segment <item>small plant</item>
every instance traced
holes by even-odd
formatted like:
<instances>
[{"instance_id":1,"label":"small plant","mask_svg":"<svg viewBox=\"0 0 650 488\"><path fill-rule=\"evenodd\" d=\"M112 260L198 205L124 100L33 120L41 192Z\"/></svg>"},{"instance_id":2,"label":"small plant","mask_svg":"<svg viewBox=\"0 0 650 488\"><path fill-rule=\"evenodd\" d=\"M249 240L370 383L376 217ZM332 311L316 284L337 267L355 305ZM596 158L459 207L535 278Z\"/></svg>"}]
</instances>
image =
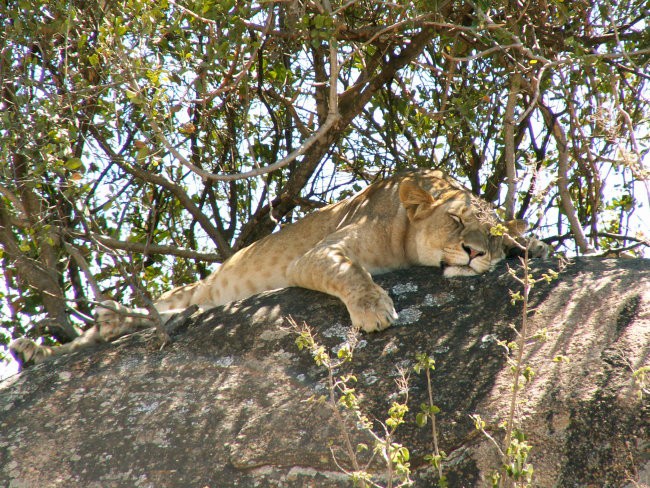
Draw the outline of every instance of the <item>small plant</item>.
<instances>
[{"instance_id":1,"label":"small plant","mask_svg":"<svg viewBox=\"0 0 650 488\"><path fill-rule=\"evenodd\" d=\"M352 360L357 341L356 335L350 336L345 344L339 348L335 359L328 353L325 347L317 342L311 330L306 324L298 325L294 320L290 319L291 328L297 333L296 344L300 350L306 350L310 352L316 364L326 370L328 395L313 400L326 402L332 409L343 436L344 449L353 470L343 468L332 448L333 459L339 469L350 477L354 487L398 488L412 485L410 466L410 453L408 448L395 441L395 432L399 426L403 424L408 410L408 376L402 371L397 381L398 392L404 401L394 401L388 410L388 418L383 422L379 422L382 432L376 432L374 423L361 410L361 399L353 386L358 381L354 375L339 373L343 366ZM349 412L354 420L354 427L367 434L373 443L372 449L365 443L354 443L351 433L353 428L348 416L343 412ZM386 467L385 473L371 474L371 466L376 458L382 459ZM360 454L367 452L370 457L362 464ZM385 485L379 484L385 480Z\"/></svg>"},{"instance_id":2,"label":"small plant","mask_svg":"<svg viewBox=\"0 0 650 488\"><path fill-rule=\"evenodd\" d=\"M435 371L435 360L431 358L425 353L416 354L416 363L414 367L415 372L419 374L423 371L425 372L427 383L428 403L422 403L420 406L420 411L416 416L416 422L419 427L424 427L430 422L431 428L431 432L434 448L433 454L426 455L425 458L438 472L438 486L441 488L446 488L448 485L446 476L443 475L442 466L447 454L440 450L438 444L438 436L436 424L436 414L440 412L440 408L433 403L433 396L431 380L431 371Z\"/></svg>"},{"instance_id":3,"label":"small plant","mask_svg":"<svg viewBox=\"0 0 650 488\"><path fill-rule=\"evenodd\" d=\"M529 310L529 295L535 284L543 281L549 283L558 278L558 272L549 270L536 279L530 271L528 247L521 247L525 255L520 259L522 275L519 275L517 270L509 269L509 273L521 286L521 290L509 292L512 305L522 302L521 325L519 330L512 326L516 336L514 341L498 341L504 349L513 379L511 387L510 403L507 418L499 425L506 431L501 444L486 431L485 421L478 415L471 416L476 428L494 444L502 460L502 469L494 473L491 480L493 488L516 487L528 487L532 481L534 469L527 459L533 446L528 443L524 431L517 427L516 412L521 390L534 379L535 371L531 366L525 363L525 349L532 342L547 339L547 330L530 331L528 318ZM566 356L558 355L552 360L565 362L569 360ZM494 232L500 232L499 228Z\"/></svg>"},{"instance_id":4,"label":"small plant","mask_svg":"<svg viewBox=\"0 0 650 488\"><path fill-rule=\"evenodd\" d=\"M528 321L529 294L536 282L530 271L528 256L528 251L526 247L522 261L523 277L519 277L515 270L509 269L511 276L522 285L522 292L511 292L512 304L522 301L522 323L520 331L514 329L517 337L516 342L505 345L508 351L508 359L513 377L512 390L508 415L504 424L505 428L505 433L503 441L502 457L505 473L512 482L512 486L526 486L532 479L533 467L526 462L529 453L532 447L526 443L524 434L515 430L515 414L521 388L532 380L535 371L529 366L524 364L524 351L529 340ZM500 477L498 487L506 487L506 478Z\"/></svg>"},{"instance_id":5,"label":"small plant","mask_svg":"<svg viewBox=\"0 0 650 488\"><path fill-rule=\"evenodd\" d=\"M528 455L532 447L526 442L526 438L523 432L516 430L512 432L512 436L506 452L506 456L509 463L505 465L505 470L507 475L516 482L522 481L528 483L532 482L533 466L527 462Z\"/></svg>"}]
</instances>

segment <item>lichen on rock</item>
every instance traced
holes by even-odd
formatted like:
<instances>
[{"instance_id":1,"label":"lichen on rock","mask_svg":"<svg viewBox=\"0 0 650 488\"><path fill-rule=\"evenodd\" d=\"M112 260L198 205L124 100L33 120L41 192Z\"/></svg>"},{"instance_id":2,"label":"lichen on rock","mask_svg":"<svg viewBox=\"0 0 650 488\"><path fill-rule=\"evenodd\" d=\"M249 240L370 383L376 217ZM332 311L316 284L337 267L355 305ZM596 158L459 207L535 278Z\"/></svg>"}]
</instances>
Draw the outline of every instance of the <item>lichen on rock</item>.
<instances>
[{"instance_id":1,"label":"lichen on rock","mask_svg":"<svg viewBox=\"0 0 650 488\"><path fill-rule=\"evenodd\" d=\"M159 351L152 330L134 334L116 343L63 357L26 370L0 384L0 485L14 488L67 487L225 487L229 486L346 487L352 484L332 460L332 448L344 466L342 428L328 404L312 400L327 392L327 374L306 351L299 352L285 318L308 323L327 351L335 351L348 336L346 307L332 297L296 288L268 293L207 312L174 337L174 343ZM531 328L545 331L546 342L536 342L526 349L525 361L536 373L522 392L519 422L532 448L529 460L535 467L534 486L587 486L630 487L649 482L650 413L646 396L640 396L632 371L647 365L650 342L650 261L587 259L571 263L554 283L535 286L531 296ZM520 307L511 305L509 290L517 286L502 265L488 275L449 280L430 268L415 268L379 276L376 281L390 292L405 324L362 337L349 370L359 378L356 387L370 418L385 419L396 389L397 368L412 370L416 354L425 352L437 361L432 377L441 447L449 455L443 467L451 486L483 486L500 460L491 441L476 431L469 414L480 414L496 438L508 404L512 376L499 341L511 341L520 322ZM424 458L431 450L430 431L415 426L415 415L428 395L423 375L411 374L407 422L397 430L397 441L408 447L415 486L432 487L437 475ZM554 264L550 261L534 264L533 273L541 273ZM362 433L350 428L354 441L367 440Z\"/></svg>"}]
</instances>

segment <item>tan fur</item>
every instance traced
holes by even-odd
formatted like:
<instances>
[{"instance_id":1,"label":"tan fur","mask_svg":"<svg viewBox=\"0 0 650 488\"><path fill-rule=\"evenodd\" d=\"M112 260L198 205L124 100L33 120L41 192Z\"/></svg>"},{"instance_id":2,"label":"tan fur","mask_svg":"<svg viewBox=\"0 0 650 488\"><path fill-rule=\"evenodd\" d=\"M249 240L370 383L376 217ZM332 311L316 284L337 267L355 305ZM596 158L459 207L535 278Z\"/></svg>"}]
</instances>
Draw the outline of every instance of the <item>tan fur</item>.
<instances>
[{"instance_id":1,"label":"tan fur","mask_svg":"<svg viewBox=\"0 0 650 488\"><path fill-rule=\"evenodd\" d=\"M126 334L148 327L154 326L154 322L146 315L146 310L140 309L130 309L111 300L107 300L100 305L96 313L96 323L73 341L59 346L53 347L37 344L26 338L20 338L10 343L10 351L16 360L22 368L41 363L52 357L66 354L102 343L112 341Z\"/></svg>"},{"instance_id":2,"label":"tan fur","mask_svg":"<svg viewBox=\"0 0 650 488\"><path fill-rule=\"evenodd\" d=\"M420 170L401 175L373 184L352 198L323 208L236 253L206 279L165 293L154 304L165 321L176 312L194 304L206 309L250 296L265 290L294 286L316 290L338 297L347 306L353 326L368 332L384 329L397 318L393 303L387 292L374 283L371 275L414 265L445 266L446 277L485 273L505 256L504 249L509 246L502 237L491 235L490 230L498 221L491 207L442 172L433 170ZM132 317L125 319L117 312L104 308L97 313L99 331L105 330L104 334L95 333L104 340L150 324L152 319ZM504 223L511 234L516 237L526 226L521 220Z\"/></svg>"}]
</instances>

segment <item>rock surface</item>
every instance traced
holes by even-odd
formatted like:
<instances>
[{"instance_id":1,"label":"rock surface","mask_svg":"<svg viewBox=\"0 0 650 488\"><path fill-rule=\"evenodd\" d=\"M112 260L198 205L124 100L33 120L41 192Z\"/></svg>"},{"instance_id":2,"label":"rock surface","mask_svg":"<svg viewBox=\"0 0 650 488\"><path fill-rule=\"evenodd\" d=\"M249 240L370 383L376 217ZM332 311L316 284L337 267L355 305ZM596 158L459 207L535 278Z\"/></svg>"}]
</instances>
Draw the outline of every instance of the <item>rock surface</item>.
<instances>
[{"instance_id":1,"label":"rock surface","mask_svg":"<svg viewBox=\"0 0 650 488\"><path fill-rule=\"evenodd\" d=\"M29 369L0 383L0 486L11 488L76 487L91 488L129 487L345 487L353 485L333 461L332 451L343 466L350 466L343 452L342 427L328 404L306 400L327 394L327 374L307 352L297 350L295 334L287 328L286 316L310 324L319 341L332 353L347 339L348 319L344 306L332 297L301 289L287 289L261 295L206 312L177 334L172 345L158 351L152 331L141 332L86 352L72 354ZM531 294L530 328L545 332L546 340L529 343L523 358L536 374L521 393L517 414L521 428L532 447L529 459L535 470L533 487L634 487L650 485L650 409L632 372L650 364L650 260L605 260L590 258L570 263L555 282L536 285ZM416 353L426 352L437 361L432 378L434 401L442 410L437 416L440 446L450 456L443 466L451 487L489 486L489 475L501 465L496 449L487 437L476 431L469 414L481 414L488 432L498 441L504 436L498 425L508 414L512 376L499 340L513 340L512 324L521 325L520 308L510 304L509 290L518 288L503 266L481 277L445 279L437 268L412 268L376 278L390 292L401 315L397 325L383 332L362 336L349 369L358 377L357 392L363 396L362 408L372 418L384 420L397 392L398 367L411 372L407 420L397 431L397 441L408 447L415 486L435 486L436 474L423 458L433 450L430 429L415 426L415 415L428 396L425 376L412 373ZM558 265L548 261L534 264L535 274ZM368 436L351 429L354 444Z\"/></svg>"}]
</instances>

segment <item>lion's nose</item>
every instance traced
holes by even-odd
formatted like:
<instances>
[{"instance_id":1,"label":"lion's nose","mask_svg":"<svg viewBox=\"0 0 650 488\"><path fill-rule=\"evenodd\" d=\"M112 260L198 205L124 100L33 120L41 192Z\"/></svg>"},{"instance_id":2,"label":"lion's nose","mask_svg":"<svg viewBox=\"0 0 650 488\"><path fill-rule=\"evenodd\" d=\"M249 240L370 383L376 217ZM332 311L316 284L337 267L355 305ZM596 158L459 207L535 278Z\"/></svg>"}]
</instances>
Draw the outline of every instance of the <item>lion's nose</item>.
<instances>
[{"instance_id":1,"label":"lion's nose","mask_svg":"<svg viewBox=\"0 0 650 488\"><path fill-rule=\"evenodd\" d=\"M474 257L479 257L485 255L485 252L474 249L464 244L463 243L462 247L467 254L469 255L470 259L470 260L476 258Z\"/></svg>"}]
</instances>

